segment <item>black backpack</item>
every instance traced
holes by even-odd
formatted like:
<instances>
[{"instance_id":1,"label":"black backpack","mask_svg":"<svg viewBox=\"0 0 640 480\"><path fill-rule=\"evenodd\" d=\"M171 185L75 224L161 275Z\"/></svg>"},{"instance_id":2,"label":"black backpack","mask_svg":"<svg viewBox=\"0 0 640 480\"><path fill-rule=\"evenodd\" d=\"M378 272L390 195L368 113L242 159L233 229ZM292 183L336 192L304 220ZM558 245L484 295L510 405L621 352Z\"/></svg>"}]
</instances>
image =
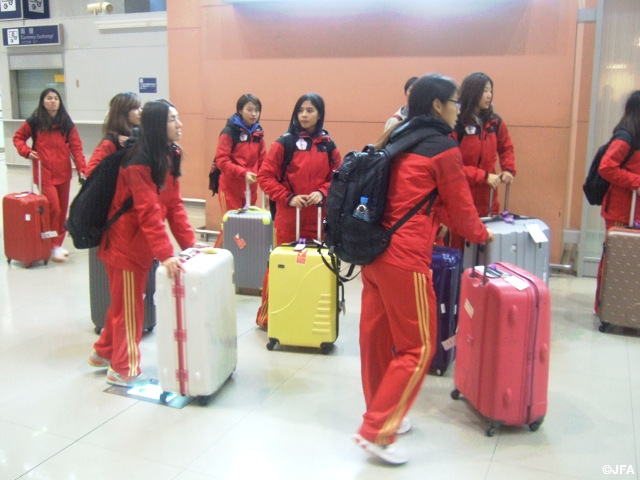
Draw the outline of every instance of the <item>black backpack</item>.
<instances>
[{"instance_id":1,"label":"black backpack","mask_svg":"<svg viewBox=\"0 0 640 480\"><path fill-rule=\"evenodd\" d=\"M221 172L216 164L216 157L214 157L210 171L209 176L209 188L212 192L212 196L214 196L218 193L219 187L219 183ZM239 141L239 131L236 129L232 129L226 126L221 133L227 133L231 136L232 140L232 153Z\"/></svg>"},{"instance_id":2,"label":"black backpack","mask_svg":"<svg viewBox=\"0 0 640 480\"><path fill-rule=\"evenodd\" d=\"M434 134L430 129L419 129L401 138L397 141L380 150L376 150L372 145L368 145L362 152L351 151L345 157L340 167L335 172L328 192L327 201L325 227L325 243L331 252L336 254L339 259L354 265L367 265L373 262L375 258L385 251L391 240L391 236L429 201L428 215L437 195L437 189L432 190L425 197L390 228L386 230L381 226L389 183L390 163L395 156ZM369 222L354 217L353 212L360 203L361 197L368 197Z\"/></svg>"},{"instance_id":3,"label":"black backpack","mask_svg":"<svg viewBox=\"0 0 640 480\"><path fill-rule=\"evenodd\" d=\"M635 142L633 137L630 132L624 129L617 130L609 141L598 149L592 161L583 186L583 190L590 205L601 205L611 183L601 177L598 171L601 161L603 157L613 140L620 139L631 145L630 151L620 165L620 169L627 163L635 151Z\"/></svg>"},{"instance_id":4,"label":"black backpack","mask_svg":"<svg viewBox=\"0 0 640 480\"><path fill-rule=\"evenodd\" d=\"M123 148L105 157L96 167L83 184L71 204L68 217L65 223L65 227L72 238L74 246L78 249L84 249L99 246L102 235L119 217L133 207L133 200L130 196L118 211L108 220L108 215L115 192L120 167L129 149Z\"/></svg>"}]
</instances>

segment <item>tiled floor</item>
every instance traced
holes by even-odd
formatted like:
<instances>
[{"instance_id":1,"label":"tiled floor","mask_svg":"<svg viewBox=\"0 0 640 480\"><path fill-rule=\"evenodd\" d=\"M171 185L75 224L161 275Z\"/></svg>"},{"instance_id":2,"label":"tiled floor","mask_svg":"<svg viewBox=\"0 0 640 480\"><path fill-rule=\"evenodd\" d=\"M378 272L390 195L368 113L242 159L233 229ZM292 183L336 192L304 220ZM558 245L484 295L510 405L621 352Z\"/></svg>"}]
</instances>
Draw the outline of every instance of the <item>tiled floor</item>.
<instances>
[{"instance_id":1,"label":"tiled floor","mask_svg":"<svg viewBox=\"0 0 640 480\"><path fill-rule=\"evenodd\" d=\"M28 270L18 263L0 262L0 479L168 479L191 480L220 479L497 479L637 478L640 424L640 336L633 332L601 334L591 308L595 280L557 275L550 280L553 303L552 349L548 415L538 433L508 427L492 438L485 436L485 425L466 402L451 400L453 370L442 377L429 376L410 415L414 429L398 441L412 458L405 467L388 467L367 456L351 439L364 408L360 385L358 345L359 280L347 285L347 314L341 319L339 340L332 355L266 350L266 334L253 325L258 298L238 295L238 364L235 374L206 408L193 403L179 410L106 393L105 371L94 370L85 363L95 337L89 315L87 251L75 251L67 241L71 256L65 264L38 265ZM28 182L26 169L8 169L0 160L0 194L23 189ZM142 338L143 368L152 377L157 374L155 332Z\"/></svg>"}]
</instances>

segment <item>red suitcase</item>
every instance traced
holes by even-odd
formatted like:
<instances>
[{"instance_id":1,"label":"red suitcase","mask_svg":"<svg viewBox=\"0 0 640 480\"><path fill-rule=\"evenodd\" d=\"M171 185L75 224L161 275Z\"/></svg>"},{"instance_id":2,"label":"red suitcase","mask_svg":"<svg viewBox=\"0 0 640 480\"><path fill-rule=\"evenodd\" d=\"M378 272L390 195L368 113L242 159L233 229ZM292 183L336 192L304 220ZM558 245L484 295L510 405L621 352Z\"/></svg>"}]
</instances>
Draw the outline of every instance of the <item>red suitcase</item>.
<instances>
[{"instance_id":1,"label":"red suitcase","mask_svg":"<svg viewBox=\"0 0 640 480\"><path fill-rule=\"evenodd\" d=\"M549 291L546 283L534 275L514 265L506 263L498 263L485 269L486 274L477 273L484 267L468 268L462 275L459 310L459 321L454 379L456 388L450 395L456 400L461 394L490 422L486 434L491 437L503 425L521 426L527 424L532 431L537 431L546 413L549 369L551 305Z\"/></svg>"},{"instance_id":2,"label":"red suitcase","mask_svg":"<svg viewBox=\"0 0 640 480\"><path fill-rule=\"evenodd\" d=\"M47 265L51 255L51 243L50 238L58 233L50 231L49 201L42 195L36 194L32 191L12 193L3 196L3 217L4 249L8 262L15 260L22 262L28 269L34 262L42 260Z\"/></svg>"}]
</instances>

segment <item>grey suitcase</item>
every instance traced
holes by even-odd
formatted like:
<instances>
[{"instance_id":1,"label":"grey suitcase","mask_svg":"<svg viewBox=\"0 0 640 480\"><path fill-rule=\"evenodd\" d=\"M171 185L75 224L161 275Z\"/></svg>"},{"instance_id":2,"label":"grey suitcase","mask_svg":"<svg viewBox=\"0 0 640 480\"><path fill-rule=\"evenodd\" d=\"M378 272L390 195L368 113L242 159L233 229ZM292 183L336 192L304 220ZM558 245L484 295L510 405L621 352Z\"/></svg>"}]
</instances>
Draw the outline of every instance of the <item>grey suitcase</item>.
<instances>
[{"instance_id":1,"label":"grey suitcase","mask_svg":"<svg viewBox=\"0 0 640 480\"><path fill-rule=\"evenodd\" d=\"M547 284L549 283L550 245L549 241L550 235L549 227L540 219L507 214L506 210L508 203L509 187L507 186L505 197L505 214L482 218L485 224L495 234L495 240L479 253L478 264L490 264L498 262L507 262L526 270L540 278ZM466 241L463 259L463 269L471 268L474 264L478 245Z\"/></svg>"},{"instance_id":2,"label":"grey suitcase","mask_svg":"<svg viewBox=\"0 0 640 480\"><path fill-rule=\"evenodd\" d=\"M223 246L233 254L236 290L240 294L260 295L264 276L268 263L273 244L273 225L271 213L267 210L249 205L250 192L247 187L247 203L243 209L229 211L223 216L222 223Z\"/></svg>"},{"instance_id":3,"label":"grey suitcase","mask_svg":"<svg viewBox=\"0 0 640 480\"><path fill-rule=\"evenodd\" d=\"M111 301L109 282L104 263L98 258L97 254L99 246L89 249L89 274L90 304L91 316L95 329L96 334L100 334L104 326L106 318L106 313ZM159 262L155 260L148 276L145 297L145 316L143 330L148 332L152 331L156 324L156 320L155 307L153 297L155 290L155 272Z\"/></svg>"},{"instance_id":4,"label":"grey suitcase","mask_svg":"<svg viewBox=\"0 0 640 480\"><path fill-rule=\"evenodd\" d=\"M605 257L600 296L600 311L599 315L601 323L599 330L604 333L610 325L640 329L640 225L634 225L634 215L637 195L633 191L629 227L613 227L607 231L604 246Z\"/></svg>"}]
</instances>

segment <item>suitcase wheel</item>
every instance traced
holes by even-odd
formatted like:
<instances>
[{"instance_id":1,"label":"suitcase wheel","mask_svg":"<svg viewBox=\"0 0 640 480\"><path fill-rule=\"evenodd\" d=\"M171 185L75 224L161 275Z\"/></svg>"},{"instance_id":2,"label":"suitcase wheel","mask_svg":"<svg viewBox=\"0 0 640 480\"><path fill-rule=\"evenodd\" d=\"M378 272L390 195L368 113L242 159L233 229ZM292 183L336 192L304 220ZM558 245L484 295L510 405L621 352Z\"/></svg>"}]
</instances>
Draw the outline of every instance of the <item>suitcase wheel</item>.
<instances>
[{"instance_id":1,"label":"suitcase wheel","mask_svg":"<svg viewBox=\"0 0 640 480\"><path fill-rule=\"evenodd\" d=\"M334 344L332 343L324 343L320 345L321 353L325 355L330 354L334 347Z\"/></svg>"},{"instance_id":2,"label":"suitcase wheel","mask_svg":"<svg viewBox=\"0 0 640 480\"><path fill-rule=\"evenodd\" d=\"M96 327L95 326L94 331L97 335L100 335L102 330L102 328L100 327Z\"/></svg>"},{"instance_id":3,"label":"suitcase wheel","mask_svg":"<svg viewBox=\"0 0 640 480\"><path fill-rule=\"evenodd\" d=\"M599 331L603 333L605 333L610 325L610 323L606 322L602 322L600 326L599 327Z\"/></svg>"},{"instance_id":4,"label":"suitcase wheel","mask_svg":"<svg viewBox=\"0 0 640 480\"><path fill-rule=\"evenodd\" d=\"M167 399L170 392L167 392L163 391L160 396L159 399L163 404L167 404Z\"/></svg>"},{"instance_id":5,"label":"suitcase wheel","mask_svg":"<svg viewBox=\"0 0 640 480\"><path fill-rule=\"evenodd\" d=\"M206 406L208 403L210 399L210 396L198 396L197 399L199 405L202 406Z\"/></svg>"},{"instance_id":6,"label":"suitcase wheel","mask_svg":"<svg viewBox=\"0 0 640 480\"><path fill-rule=\"evenodd\" d=\"M11 263L11 259L9 258L7 258L7 263L10 264Z\"/></svg>"},{"instance_id":7,"label":"suitcase wheel","mask_svg":"<svg viewBox=\"0 0 640 480\"><path fill-rule=\"evenodd\" d=\"M538 430L544 419L544 417L543 417L528 425L530 429L533 432L538 431Z\"/></svg>"},{"instance_id":8,"label":"suitcase wheel","mask_svg":"<svg viewBox=\"0 0 640 480\"><path fill-rule=\"evenodd\" d=\"M25 266L25 268L29 269L32 265L32 263L26 263Z\"/></svg>"},{"instance_id":9,"label":"suitcase wheel","mask_svg":"<svg viewBox=\"0 0 640 480\"><path fill-rule=\"evenodd\" d=\"M277 343L278 343L278 340L276 339L269 339L269 341L266 346L269 351L272 351Z\"/></svg>"},{"instance_id":10,"label":"suitcase wheel","mask_svg":"<svg viewBox=\"0 0 640 480\"><path fill-rule=\"evenodd\" d=\"M460 398L460 391L457 389L454 390L450 393L452 399L457 400Z\"/></svg>"},{"instance_id":11,"label":"suitcase wheel","mask_svg":"<svg viewBox=\"0 0 640 480\"><path fill-rule=\"evenodd\" d=\"M494 426L495 425L491 425L487 428L486 432L487 436L492 437L493 437L496 432L498 431L498 427Z\"/></svg>"}]
</instances>

